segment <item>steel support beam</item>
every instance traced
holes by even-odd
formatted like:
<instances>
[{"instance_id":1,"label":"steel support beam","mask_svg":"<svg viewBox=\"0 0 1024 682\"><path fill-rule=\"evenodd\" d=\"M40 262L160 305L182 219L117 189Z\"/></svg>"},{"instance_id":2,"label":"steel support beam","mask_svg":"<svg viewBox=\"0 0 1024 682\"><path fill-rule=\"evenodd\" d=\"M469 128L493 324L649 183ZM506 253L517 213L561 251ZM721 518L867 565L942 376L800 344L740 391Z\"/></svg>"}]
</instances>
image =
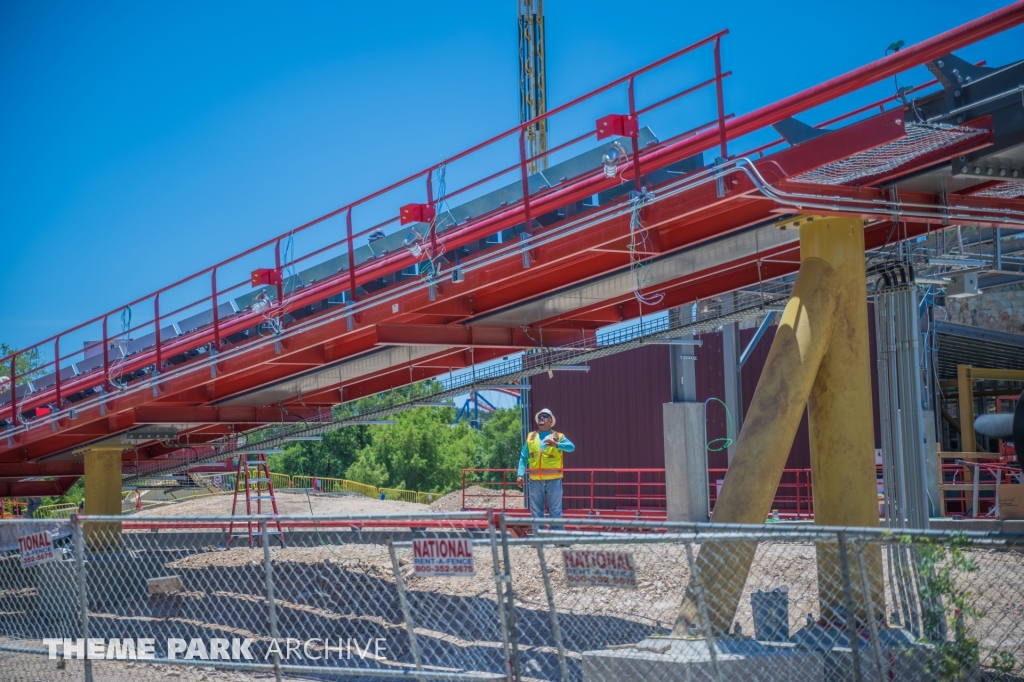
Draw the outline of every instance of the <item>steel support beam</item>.
<instances>
[{"instance_id":1,"label":"steel support beam","mask_svg":"<svg viewBox=\"0 0 1024 682\"><path fill-rule=\"evenodd\" d=\"M723 345L724 385L724 402L728 410L732 427L732 432L726 435L734 440L727 450L728 461L732 461L736 448L736 436L742 429L743 408L742 399L742 379L740 371L739 357L741 352L740 347L740 335L739 322L724 324L722 329Z\"/></svg>"},{"instance_id":2,"label":"steel support beam","mask_svg":"<svg viewBox=\"0 0 1024 682\"><path fill-rule=\"evenodd\" d=\"M25 478L70 476L75 477L84 475L84 465L80 462L27 462L21 464L5 465L0 471L0 480L20 480Z\"/></svg>"},{"instance_id":3,"label":"steel support beam","mask_svg":"<svg viewBox=\"0 0 1024 682\"><path fill-rule=\"evenodd\" d=\"M376 325L375 330L378 345L399 345L420 346L429 345L516 349L564 345L593 338L593 335L578 331L562 329L547 330L537 329L457 325L419 325Z\"/></svg>"},{"instance_id":4,"label":"steel support beam","mask_svg":"<svg viewBox=\"0 0 1024 682\"><path fill-rule=\"evenodd\" d=\"M315 410L294 409L290 407L287 414L277 407L215 406L199 406L195 407L175 406L162 406L158 404L138 407L133 410L135 424L263 424L289 422L298 422L318 416Z\"/></svg>"},{"instance_id":5,"label":"steel support beam","mask_svg":"<svg viewBox=\"0 0 1024 682\"><path fill-rule=\"evenodd\" d=\"M14 497L18 498L35 497L56 497L62 495L78 480L79 476L71 476L58 478L50 481L30 481L14 482L0 481L0 497Z\"/></svg>"}]
</instances>

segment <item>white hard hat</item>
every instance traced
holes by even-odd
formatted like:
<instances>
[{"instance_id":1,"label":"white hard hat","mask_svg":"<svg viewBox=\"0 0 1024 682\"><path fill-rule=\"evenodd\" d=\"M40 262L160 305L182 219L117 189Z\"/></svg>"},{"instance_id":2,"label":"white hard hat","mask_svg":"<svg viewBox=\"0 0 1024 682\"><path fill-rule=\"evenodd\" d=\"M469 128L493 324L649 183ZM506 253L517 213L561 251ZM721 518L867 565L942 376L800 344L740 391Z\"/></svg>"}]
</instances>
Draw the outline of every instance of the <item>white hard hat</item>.
<instances>
[{"instance_id":1,"label":"white hard hat","mask_svg":"<svg viewBox=\"0 0 1024 682\"><path fill-rule=\"evenodd\" d=\"M555 424L555 418L551 410L547 408L543 408L535 414L535 421L538 421L541 414L547 414L550 418L550 425L552 428Z\"/></svg>"}]
</instances>

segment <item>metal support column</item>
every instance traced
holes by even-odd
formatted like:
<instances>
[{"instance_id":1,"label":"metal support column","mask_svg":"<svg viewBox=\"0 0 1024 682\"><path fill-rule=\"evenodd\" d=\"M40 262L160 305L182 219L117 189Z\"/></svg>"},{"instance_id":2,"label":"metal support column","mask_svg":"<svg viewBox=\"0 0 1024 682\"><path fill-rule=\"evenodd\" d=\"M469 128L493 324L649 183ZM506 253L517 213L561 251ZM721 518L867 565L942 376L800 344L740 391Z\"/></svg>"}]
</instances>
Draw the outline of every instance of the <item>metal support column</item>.
<instances>
[{"instance_id":1,"label":"metal support column","mask_svg":"<svg viewBox=\"0 0 1024 682\"><path fill-rule=\"evenodd\" d=\"M741 431L742 423L742 386L739 360L742 350L740 335L739 324L734 322L723 327L723 348L725 392L724 401L728 409L733 427L733 443L729 447L727 453L730 464L736 450L736 435Z\"/></svg>"}]
</instances>

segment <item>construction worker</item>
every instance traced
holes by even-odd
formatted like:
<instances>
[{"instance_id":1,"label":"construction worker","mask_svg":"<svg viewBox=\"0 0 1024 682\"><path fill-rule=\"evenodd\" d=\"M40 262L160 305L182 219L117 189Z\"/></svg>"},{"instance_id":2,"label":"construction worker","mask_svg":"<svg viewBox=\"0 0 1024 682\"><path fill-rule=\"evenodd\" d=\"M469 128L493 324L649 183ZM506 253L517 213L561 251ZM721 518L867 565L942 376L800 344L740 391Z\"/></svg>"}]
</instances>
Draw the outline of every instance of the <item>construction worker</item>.
<instances>
[{"instance_id":1,"label":"construction worker","mask_svg":"<svg viewBox=\"0 0 1024 682\"><path fill-rule=\"evenodd\" d=\"M528 472L529 482L527 492L531 514L534 518L544 518L546 505L549 518L559 518L562 514L562 502L563 452L573 452L576 446L562 434L554 431L555 417L549 409L545 408L535 414L538 430L530 432L522 448L518 471L517 484L521 489L524 484L524 477ZM562 530L562 527L551 526L551 530Z\"/></svg>"}]
</instances>

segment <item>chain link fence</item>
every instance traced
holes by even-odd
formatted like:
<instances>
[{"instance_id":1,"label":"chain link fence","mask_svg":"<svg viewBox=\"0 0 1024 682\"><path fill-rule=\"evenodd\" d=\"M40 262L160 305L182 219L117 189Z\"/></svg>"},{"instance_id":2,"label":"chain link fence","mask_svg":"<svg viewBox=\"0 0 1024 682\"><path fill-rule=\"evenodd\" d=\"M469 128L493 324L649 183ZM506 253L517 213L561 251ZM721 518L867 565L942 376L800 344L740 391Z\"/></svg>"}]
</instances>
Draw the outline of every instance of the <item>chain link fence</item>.
<instances>
[{"instance_id":1,"label":"chain link fence","mask_svg":"<svg viewBox=\"0 0 1024 682\"><path fill-rule=\"evenodd\" d=\"M537 521L479 512L402 516L280 517L225 518L103 517L0 521L0 680L130 680L343 679L670 680L1023 680L1024 669L1024 539L1004 534L829 529L800 524L735 527L616 520L613 526L567 520L568 530L548 530ZM251 547L246 522L255 526Z\"/></svg>"}]
</instances>

